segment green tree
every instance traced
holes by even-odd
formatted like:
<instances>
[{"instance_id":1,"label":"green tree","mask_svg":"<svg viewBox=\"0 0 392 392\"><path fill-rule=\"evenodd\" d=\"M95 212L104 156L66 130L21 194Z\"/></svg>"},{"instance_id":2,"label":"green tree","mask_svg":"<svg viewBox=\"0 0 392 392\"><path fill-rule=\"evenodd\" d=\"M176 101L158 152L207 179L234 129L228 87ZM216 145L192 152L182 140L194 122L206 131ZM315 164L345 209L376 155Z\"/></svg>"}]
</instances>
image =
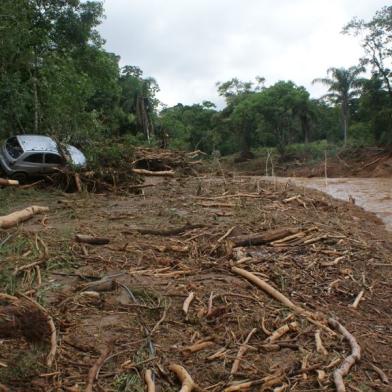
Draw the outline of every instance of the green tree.
<instances>
[{"instance_id":1,"label":"green tree","mask_svg":"<svg viewBox=\"0 0 392 392\"><path fill-rule=\"evenodd\" d=\"M392 105L392 74L391 70L392 66L392 6L387 6L376 12L375 16L369 21L361 19L355 18L343 28L343 33L349 34L360 37L365 54L361 59L361 64L365 66L370 65L374 74L379 74L382 80L384 86L388 92L391 103Z\"/></svg>"},{"instance_id":2,"label":"green tree","mask_svg":"<svg viewBox=\"0 0 392 392\"><path fill-rule=\"evenodd\" d=\"M329 68L327 73L331 77L323 78L318 78L313 80L313 83L322 83L328 87L328 93L321 98L339 106L340 108L343 128L344 142L346 146L350 112L350 107L354 99L360 95L363 80L358 77L364 71L363 67L354 66L347 69L343 68Z\"/></svg>"}]
</instances>

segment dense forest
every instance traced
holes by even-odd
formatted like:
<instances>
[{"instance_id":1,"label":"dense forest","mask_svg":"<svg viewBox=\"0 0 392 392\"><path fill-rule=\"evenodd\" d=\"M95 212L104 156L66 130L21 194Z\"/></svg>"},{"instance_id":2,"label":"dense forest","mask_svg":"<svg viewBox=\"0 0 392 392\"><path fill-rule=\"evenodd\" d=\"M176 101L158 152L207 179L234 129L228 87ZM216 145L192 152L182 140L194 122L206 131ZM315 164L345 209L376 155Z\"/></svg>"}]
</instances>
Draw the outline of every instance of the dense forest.
<instances>
[{"instance_id":1,"label":"dense forest","mask_svg":"<svg viewBox=\"0 0 392 392\"><path fill-rule=\"evenodd\" d=\"M119 139L134 143L147 143L167 147L187 149L199 149L208 153L218 150L222 155L240 152L245 158L258 148L275 148L283 156L290 144L320 141L342 145L389 145L392 141L392 6L381 8L369 22L355 18L345 26L342 33L355 36L362 44L363 56L358 63L349 68L330 68L312 83L323 83L328 89L327 95L313 100L307 90L291 81L280 81L272 85L262 77L257 77L252 81L231 80L217 83L217 90L225 100L226 106L220 110L210 101L192 105L179 104L167 108L155 97L160 87L155 79L144 75L142 70L133 64L120 67L120 56L105 51L104 40L96 30L105 15L101 1L57 0L1 0L0 8L0 138L19 133L33 133L48 134L82 147L88 143Z\"/></svg>"}]
</instances>

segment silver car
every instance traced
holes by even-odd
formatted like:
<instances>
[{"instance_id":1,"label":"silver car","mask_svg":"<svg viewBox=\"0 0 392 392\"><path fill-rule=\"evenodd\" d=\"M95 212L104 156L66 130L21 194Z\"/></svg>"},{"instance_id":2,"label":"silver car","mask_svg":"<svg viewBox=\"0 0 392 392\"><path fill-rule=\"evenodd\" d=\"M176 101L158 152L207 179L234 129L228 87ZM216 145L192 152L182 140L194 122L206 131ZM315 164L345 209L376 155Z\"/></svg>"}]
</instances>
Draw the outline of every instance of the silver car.
<instances>
[{"instance_id":1,"label":"silver car","mask_svg":"<svg viewBox=\"0 0 392 392\"><path fill-rule=\"evenodd\" d=\"M52 173L66 165L65 160L59 150L57 143L51 138L47 136L35 135L19 135L11 137L5 141L0 151L0 165L4 172L12 178L22 181L34 176L41 176ZM65 145L65 152L69 157L73 165L81 167L86 166L86 159L83 153L75 147L70 145Z\"/></svg>"}]
</instances>

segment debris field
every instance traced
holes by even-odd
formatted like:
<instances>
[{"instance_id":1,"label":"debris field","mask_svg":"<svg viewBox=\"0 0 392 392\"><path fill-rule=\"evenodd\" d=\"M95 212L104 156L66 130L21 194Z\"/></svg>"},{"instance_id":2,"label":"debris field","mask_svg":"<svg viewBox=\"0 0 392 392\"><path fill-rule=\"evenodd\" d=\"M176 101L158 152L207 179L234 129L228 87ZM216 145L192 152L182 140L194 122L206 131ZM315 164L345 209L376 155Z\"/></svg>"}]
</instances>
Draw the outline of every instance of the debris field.
<instances>
[{"instance_id":1,"label":"debris field","mask_svg":"<svg viewBox=\"0 0 392 392\"><path fill-rule=\"evenodd\" d=\"M165 176L150 179L149 186L139 189L140 194L86 193L67 194L59 191L9 188L4 190L7 201L0 212L4 216L31 206L42 206L16 226L0 217L0 286L0 391L185 391L389 391L392 374L392 257L391 236L376 217L354 205L335 200L319 192L261 180L255 177L205 175L197 177ZM140 165L138 170L150 170Z\"/></svg>"}]
</instances>

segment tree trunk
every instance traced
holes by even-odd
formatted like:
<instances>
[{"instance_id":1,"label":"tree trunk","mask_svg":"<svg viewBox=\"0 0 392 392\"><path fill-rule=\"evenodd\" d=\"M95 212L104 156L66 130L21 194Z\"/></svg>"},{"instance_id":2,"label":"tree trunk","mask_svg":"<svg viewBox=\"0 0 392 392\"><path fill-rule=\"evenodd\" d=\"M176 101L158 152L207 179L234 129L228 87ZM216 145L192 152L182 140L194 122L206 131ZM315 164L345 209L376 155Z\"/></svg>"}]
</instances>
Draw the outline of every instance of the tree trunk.
<instances>
[{"instance_id":1,"label":"tree trunk","mask_svg":"<svg viewBox=\"0 0 392 392\"><path fill-rule=\"evenodd\" d=\"M309 120L306 115L302 116L301 117L301 125L304 136L304 143L307 144L309 143L309 137L310 129Z\"/></svg>"},{"instance_id":2,"label":"tree trunk","mask_svg":"<svg viewBox=\"0 0 392 392\"><path fill-rule=\"evenodd\" d=\"M33 78L33 85L34 103L34 132L37 133L38 133L38 123L39 117L38 110L39 112L38 103L38 98L37 83L37 79L35 75Z\"/></svg>"},{"instance_id":3,"label":"tree trunk","mask_svg":"<svg viewBox=\"0 0 392 392\"><path fill-rule=\"evenodd\" d=\"M344 146L348 145L347 144L348 132L349 112L349 109L347 104L346 103L342 103L342 114L343 128L344 142Z\"/></svg>"}]
</instances>

